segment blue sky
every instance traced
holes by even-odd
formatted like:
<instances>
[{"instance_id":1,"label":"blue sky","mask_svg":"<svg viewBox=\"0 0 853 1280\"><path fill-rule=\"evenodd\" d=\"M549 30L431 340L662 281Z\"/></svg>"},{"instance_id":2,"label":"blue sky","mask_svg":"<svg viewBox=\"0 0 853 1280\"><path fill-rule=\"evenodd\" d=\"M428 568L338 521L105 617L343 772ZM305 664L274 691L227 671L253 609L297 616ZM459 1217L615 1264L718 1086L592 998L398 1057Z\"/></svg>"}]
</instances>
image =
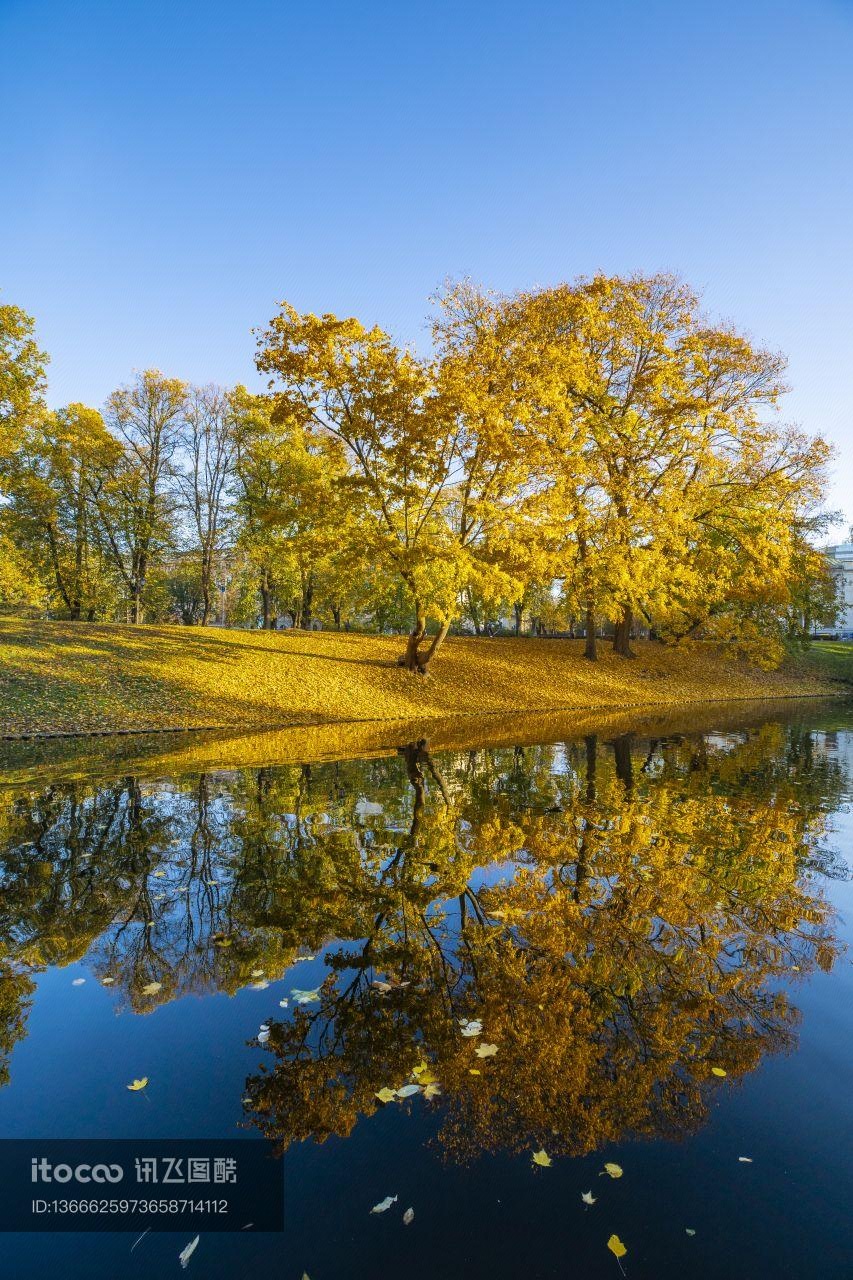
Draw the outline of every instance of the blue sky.
<instances>
[{"instance_id":1,"label":"blue sky","mask_svg":"<svg viewBox=\"0 0 853 1280\"><path fill-rule=\"evenodd\" d=\"M703 292L708 308L789 355L792 385L785 415L829 436L841 450L830 501L853 514L853 0L611 0L370 2L171 0L0 0L0 290L35 315L51 359L51 400L99 402L135 368L154 366L197 381L252 381L253 327L265 323L282 297L304 310L350 312L423 346L429 295L446 276L470 275L500 290L554 282L594 270L676 269Z\"/></svg>"}]
</instances>

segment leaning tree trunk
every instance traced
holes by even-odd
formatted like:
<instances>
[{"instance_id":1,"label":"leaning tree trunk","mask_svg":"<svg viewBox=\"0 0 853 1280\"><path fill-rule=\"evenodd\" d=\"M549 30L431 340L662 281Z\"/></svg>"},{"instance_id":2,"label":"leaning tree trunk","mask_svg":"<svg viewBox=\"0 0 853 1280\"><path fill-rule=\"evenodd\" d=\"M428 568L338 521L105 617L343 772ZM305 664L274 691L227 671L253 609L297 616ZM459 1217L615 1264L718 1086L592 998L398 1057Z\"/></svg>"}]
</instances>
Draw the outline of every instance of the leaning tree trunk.
<instances>
[{"instance_id":1,"label":"leaning tree trunk","mask_svg":"<svg viewBox=\"0 0 853 1280\"><path fill-rule=\"evenodd\" d=\"M631 631L633 620L633 612L630 606L623 606L622 614L615 626L613 640L613 651L620 656L631 658L636 656L630 646Z\"/></svg>"},{"instance_id":2,"label":"leaning tree trunk","mask_svg":"<svg viewBox=\"0 0 853 1280\"><path fill-rule=\"evenodd\" d=\"M449 632L450 620L441 623L438 631L424 650L420 649L426 640L426 616L422 606L417 604L415 623L408 637L405 654L398 660L398 664L413 673L425 675L428 667Z\"/></svg>"}]
</instances>

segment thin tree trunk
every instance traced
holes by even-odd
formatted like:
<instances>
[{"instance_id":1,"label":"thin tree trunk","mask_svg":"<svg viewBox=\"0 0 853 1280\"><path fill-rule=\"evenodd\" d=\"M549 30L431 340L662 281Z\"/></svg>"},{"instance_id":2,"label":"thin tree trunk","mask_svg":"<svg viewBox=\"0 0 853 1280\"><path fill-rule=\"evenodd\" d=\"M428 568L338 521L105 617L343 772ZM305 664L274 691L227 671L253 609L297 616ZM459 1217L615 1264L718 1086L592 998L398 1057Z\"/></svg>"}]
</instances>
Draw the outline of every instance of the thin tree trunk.
<instances>
[{"instance_id":1,"label":"thin tree trunk","mask_svg":"<svg viewBox=\"0 0 853 1280\"><path fill-rule=\"evenodd\" d=\"M585 613L585 644L584 655L586 659L597 662L596 624L593 606L591 601L587 603Z\"/></svg>"},{"instance_id":2,"label":"thin tree trunk","mask_svg":"<svg viewBox=\"0 0 853 1280\"><path fill-rule=\"evenodd\" d=\"M523 612L523 605L520 601L514 604L514 633L517 637L520 635Z\"/></svg>"}]
</instances>

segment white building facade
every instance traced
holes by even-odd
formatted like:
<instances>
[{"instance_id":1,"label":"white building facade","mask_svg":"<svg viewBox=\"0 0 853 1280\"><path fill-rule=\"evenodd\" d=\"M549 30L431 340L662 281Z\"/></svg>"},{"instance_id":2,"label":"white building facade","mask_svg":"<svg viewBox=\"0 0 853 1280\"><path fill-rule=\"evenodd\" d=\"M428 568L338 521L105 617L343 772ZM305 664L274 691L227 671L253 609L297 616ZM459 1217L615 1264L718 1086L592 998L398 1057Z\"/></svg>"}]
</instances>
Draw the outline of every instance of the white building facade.
<instances>
[{"instance_id":1,"label":"white building facade","mask_svg":"<svg viewBox=\"0 0 853 1280\"><path fill-rule=\"evenodd\" d=\"M853 542L848 542L832 547L826 547L825 551L833 577L836 582L840 612L836 624L832 627L820 628L820 634L836 635L844 639L853 639Z\"/></svg>"}]
</instances>

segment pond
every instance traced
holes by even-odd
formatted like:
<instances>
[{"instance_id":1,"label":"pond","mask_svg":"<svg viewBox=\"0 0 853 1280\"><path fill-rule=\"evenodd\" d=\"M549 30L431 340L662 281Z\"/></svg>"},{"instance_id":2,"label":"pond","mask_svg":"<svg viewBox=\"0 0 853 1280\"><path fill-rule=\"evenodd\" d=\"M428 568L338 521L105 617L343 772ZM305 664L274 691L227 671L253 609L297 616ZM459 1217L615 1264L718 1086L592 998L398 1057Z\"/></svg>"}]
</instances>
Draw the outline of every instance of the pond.
<instances>
[{"instance_id":1,"label":"pond","mask_svg":"<svg viewBox=\"0 0 853 1280\"><path fill-rule=\"evenodd\" d=\"M277 1276L297 1280L581 1278L849 1277L853 1272L853 969L850 956L853 709L801 702L784 711L705 711L702 723L566 728L536 743L529 725L472 743L411 738L354 758L264 762L264 740L254 742L251 764L209 745L203 763L104 757L77 769L69 748L58 762L6 759L0 807L0 1137L262 1138L284 1161L284 1233L203 1234L185 1272L198 1277ZM4 1236L2 1275L93 1279L176 1276L188 1234L99 1232ZM607 1245L615 1235L628 1251L619 1258Z\"/></svg>"}]
</instances>

